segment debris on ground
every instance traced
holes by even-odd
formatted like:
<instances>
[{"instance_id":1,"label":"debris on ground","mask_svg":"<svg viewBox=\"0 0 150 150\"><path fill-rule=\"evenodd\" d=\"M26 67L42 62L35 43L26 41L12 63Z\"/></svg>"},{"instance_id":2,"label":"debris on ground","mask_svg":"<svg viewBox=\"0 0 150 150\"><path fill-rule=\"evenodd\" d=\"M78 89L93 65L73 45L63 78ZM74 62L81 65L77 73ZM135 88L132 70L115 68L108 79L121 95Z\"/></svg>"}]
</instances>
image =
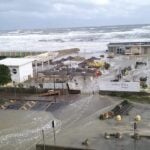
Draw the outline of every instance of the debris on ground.
<instances>
[{"instance_id":1,"label":"debris on ground","mask_svg":"<svg viewBox=\"0 0 150 150\"><path fill-rule=\"evenodd\" d=\"M129 101L125 100L119 104L112 109L111 111L101 114L100 115L99 119L101 120L110 119L118 115L128 115L130 110L134 107L133 106Z\"/></svg>"}]
</instances>

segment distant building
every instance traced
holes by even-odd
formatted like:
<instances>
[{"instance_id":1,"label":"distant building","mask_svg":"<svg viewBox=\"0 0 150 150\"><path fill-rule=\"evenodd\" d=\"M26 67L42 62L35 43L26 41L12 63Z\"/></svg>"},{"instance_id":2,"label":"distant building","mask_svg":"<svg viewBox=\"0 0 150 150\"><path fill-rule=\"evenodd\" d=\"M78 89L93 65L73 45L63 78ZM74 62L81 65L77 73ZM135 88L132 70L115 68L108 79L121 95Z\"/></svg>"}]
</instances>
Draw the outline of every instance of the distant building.
<instances>
[{"instance_id":1,"label":"distant building","mask_svg":"<svg viewBox=\"0 0 150 150\"><path fill-rule=\"evenodd\" d=\"M109 43L108 46L108 52L116 54L120 54L131 55L143 55L150 54L150 42L123 42L119 43Z\"/></svg>"},{"instance_id":2,"label":"distant building","mask_svg":"<svg viewBox=\"0 0 150 150\"><path fill-rule=\"evenodd\" d=\"M27 80L31 77L33 77L33 69L32 65L33 59L23 58L5 58L7 59L0 60L0 64L2 64L9 67L11 73L11 77L12 81L17 83L24 82L26 80Z\"/></svg>"}]
</instances>

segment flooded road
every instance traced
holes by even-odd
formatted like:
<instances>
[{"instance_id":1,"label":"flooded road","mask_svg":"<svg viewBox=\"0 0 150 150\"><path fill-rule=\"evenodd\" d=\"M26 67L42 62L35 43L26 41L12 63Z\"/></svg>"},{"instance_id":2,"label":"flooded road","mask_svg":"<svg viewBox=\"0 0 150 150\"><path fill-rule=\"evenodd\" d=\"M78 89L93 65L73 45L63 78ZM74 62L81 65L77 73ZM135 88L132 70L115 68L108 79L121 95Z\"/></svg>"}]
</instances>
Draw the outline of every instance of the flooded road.
<instances>
[{"instance_id":1,"label":"flooded road","mask_svg":"<svg viewBox=\"0 0 150 150\"><path fill-rule=\"evenodd\" d=\"M34 111L12 110L0 110L0 150L11 150L9 149L18 150L35 150L35 145L38 143L42 143L42 128L45 132L45 136L46 144L53 144L53 131L51 125L52 120L55 120L56 126L56 136L58 145L80 147L84 148L81 142L87 138L90 140L90 148L99 149L109 150L111 149L116 150L117 146L119 150L133 150L134 142L133 144L133 139L129 138L129 135L126 135L132 133L132 118L137 114L141 114L143 119L142 123L139 126L141 133L150 133L149 126L150 128L150 107L143 105L135 105L136 107L131 111L130 116L124 117L123 122L120 126L116 126L115 120L113 119L108 120L104 121L100 121L98 118L100 114L109 110L121 101L114 97L104 96L96 94L95 95L91 94L92 95L83 95L79 96L77 100L65 106L59 108L51 112L41 111ZM116 132L118 128L125 133L125 136L119 142L114 139L106 140L103 136L105 132ZM143 150L148 150L150 144L148 139L143 139L138 141L136 146Z\"/></svg>"},{"instance_id":2,"label":"flooded road","mask_svg":"<svg viewBox=\"0 0 150 150\"><path fill-rule=\"evenodd\" d=\"M57 125L57 129L58 131L61 125L61 122L55 118L53 116L50 112L43 112L29 111L25 111L17 110L19 111L13 110L1 110L0 113L0 150L11 150L9 149L18 150L26 150L35 149L35 144L39 142L41 139L42 135L41 131L42 129L50 135L52 134L51 121L54 120L56 121Z\"/></svg>"},{"instance_id":3,"label":"flooded road","mask_svg":"<svg viewBox=\"0 0 150 150\"><path fill-rule=\"evenodd\" d=\"M75 102L52 111L53 112L47 111L49 112L43 111L34 111L12 110L0 110L0 150L11 150L9 149L18 150L35 150L35 145L40 142L42 141L42 128L45 132L46 142L51 143L53 140L53 131L51 125L52 120L55 120L56 124L56 133L63 132L67 128L68 130L68 128L72 129L85 118L90 115L92 115L96 111L106 106L108 106L112 103L109 100L105 101L99 101L99 96L87 95L83 95L79 96L76 96L72 99L69 100L78 99Z\"/></svg>"}]
</instances>

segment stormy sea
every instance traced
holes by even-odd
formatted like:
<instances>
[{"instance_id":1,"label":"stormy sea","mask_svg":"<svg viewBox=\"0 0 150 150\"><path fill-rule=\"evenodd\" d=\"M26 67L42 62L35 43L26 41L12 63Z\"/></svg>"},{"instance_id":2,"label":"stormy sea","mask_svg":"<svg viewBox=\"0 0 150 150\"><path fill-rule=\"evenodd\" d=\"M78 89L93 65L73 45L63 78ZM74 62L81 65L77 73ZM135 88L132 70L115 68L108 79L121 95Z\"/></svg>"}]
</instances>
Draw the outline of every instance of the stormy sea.
<instances>
[{"instance_id":1,"label":"stormy sea","mask_svg":"<svg viewBox=\"0 0 150 150\"><path fill-rule=\"evenodd\" d=\"M5 50L11 51L15 50L20 51L24 50L33 51L49 51L65 49L70 48L80 48L81 52L96 52L105 51L107 48L107 44L111 42L137 41L150 41L150 25L124 25L120 26L114 26L92 27L72 28L50 29L46 29L26 30L22 30L4 31L0 31L0 50L3 51L7 51Z\"/></svg>"}]
</instances>

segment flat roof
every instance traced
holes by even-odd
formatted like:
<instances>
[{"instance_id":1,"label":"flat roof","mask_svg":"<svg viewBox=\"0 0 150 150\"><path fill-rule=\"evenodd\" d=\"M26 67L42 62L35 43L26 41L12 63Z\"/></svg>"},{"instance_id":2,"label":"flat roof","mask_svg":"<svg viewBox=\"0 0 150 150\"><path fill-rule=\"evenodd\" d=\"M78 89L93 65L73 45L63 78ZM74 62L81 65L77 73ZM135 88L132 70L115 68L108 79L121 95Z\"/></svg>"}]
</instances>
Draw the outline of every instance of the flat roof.
<instances>
[{"instance_id":1,"label":"flat roof","mask_svg":"<svg viewBox=\"0 0 150 150\"><path fill-rule=\"evenodd\" d=\"M0 60L0 64L2 64L8 66L21 66L29 63L34 61L34 59L26 58L5 58L7 59Z\"/></svg>"},{"instance_id":2,"label":"flat roof","mask_svg":"<svg viewBox=\"0 0 150 150\"><path fill-rule=\"evenodd\" d=\"M150 46L150 42L119 42L117 43L111 43L107 44L110 46L111 44L112 46L117 45L139 45L146 46Z\"/></svg>"}]
</instances>

